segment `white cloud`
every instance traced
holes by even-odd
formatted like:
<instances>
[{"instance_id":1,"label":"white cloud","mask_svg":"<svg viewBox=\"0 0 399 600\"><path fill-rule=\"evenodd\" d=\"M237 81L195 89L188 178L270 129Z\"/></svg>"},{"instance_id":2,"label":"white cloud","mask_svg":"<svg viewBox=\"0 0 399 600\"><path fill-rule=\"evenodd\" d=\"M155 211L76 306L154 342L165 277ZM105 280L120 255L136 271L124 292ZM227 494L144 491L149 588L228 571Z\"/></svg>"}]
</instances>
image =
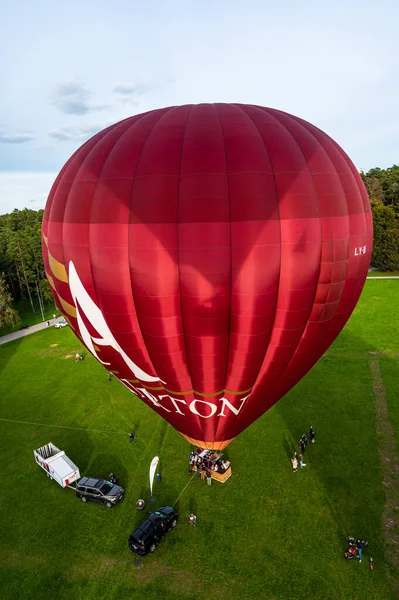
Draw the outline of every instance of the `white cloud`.
<instances>
[{"instance_id":1,"label":"white cloud","mask_svg":"<svg viewBox=\"0 0 399 600\"><path fill-rule=\"evenodd\" d=\"M4 132L0 132L0 143L19 144L29 142L33 140L34 136L30 134L26 133L10 133L8 134Z\"/></svg>"},{"instance_id":2,"label":"white cloud","mask_svg":"<svg viewBox=\"0 0 399 600\"><path fill-rule=\"evenodd\" d=\"M75 141L82 142L88 139L106 127L112 124L112 121L105 122L83 125L78 127L69 126L51 130L48 133L49 136L54 139L61 142L68 141Z\"/></svg>"},{"instance_id":3,"label":"white cloud","mask_svg":"<svg viewBox=\"0 0 399 600\"><path fill-rule=\"evenodd\" d=\"M91 99L93 94L82 82L76 81L67 81L69 82L59 83L53 95L53 104L65 114L74 115L84 115L97 110L103 110L109 107L105 104L101 105L96 105L91 103Z\"/></svg>"},{"instance_id":4,"label":"white cloud","mask_svg":"<svg viewBox=\"0 0 399 600\"><path fill-rule=\"evenodd\" d=\"M114 93L122 95L138 95L148 92L149 87L142 84L127 84L120 83L115 85L113 89Z\"/></svg>"},{"instance_id":5,"label":"white cloud","mask_svg":"<svg viewBox=\"0 0 399 600\"><path fill-rule=\"evenodd\" d=\"M57 130L56 129L52 130L49 131L49 136L54 139L58 141L68 141L73 139L73 134L72 136L71 128L64 127Z\"/></svg>"}]
</instances>

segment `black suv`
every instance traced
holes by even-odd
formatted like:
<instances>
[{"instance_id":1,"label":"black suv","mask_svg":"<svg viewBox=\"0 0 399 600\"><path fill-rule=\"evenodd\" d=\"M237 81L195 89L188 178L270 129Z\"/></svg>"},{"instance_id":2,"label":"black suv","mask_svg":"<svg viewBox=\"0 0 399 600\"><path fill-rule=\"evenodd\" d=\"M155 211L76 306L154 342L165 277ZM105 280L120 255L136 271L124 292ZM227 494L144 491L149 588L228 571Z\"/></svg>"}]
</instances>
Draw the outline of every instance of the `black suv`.
<instances>
[{"instance_id":1,"label":"black suv","mask_svg":"<svg viewBox=\"0 0 399 600\"><path fill-rule=\"evenodd\" d=\"M123 498L124 492L123 488L108 481L103 479L97 479L84 477L77 483L76 496L81 499L82 502L93 501L103 503L106 507L111 508Z\"/></svg>"},{"instance_id":2,"label":"black suv","mask_svg":"<svg viewBox=\"0 0 399 600\"><path fill-rule=\"evenodd\" d=\"M128 541L129 547L132 551L142 556L150 552L154 552L157 546L165 534L176 526L178 518L178 514L172 507L162 507L155 512L150 514L138 527L130 536Z\"/></svg>"}]
</instances>

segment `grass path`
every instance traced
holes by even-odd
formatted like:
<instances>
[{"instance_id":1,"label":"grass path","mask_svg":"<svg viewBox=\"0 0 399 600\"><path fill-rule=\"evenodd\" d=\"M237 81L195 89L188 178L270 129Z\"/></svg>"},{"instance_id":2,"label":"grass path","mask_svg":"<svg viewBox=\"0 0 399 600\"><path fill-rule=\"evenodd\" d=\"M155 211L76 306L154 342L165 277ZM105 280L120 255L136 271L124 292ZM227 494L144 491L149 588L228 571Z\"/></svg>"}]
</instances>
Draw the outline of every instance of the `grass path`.
<instances>
[{"instance_id":1,"label":"grass path","mask_svg":"<svg viewBox=\"0 0 399 600\"><path fill-rule=\"evenodd\" d=\"M399 504L398 482L399 462L396 447L395 434L389 419L387 402L385 396L385 391L381 375L379 362L377 356L369 361L374 382L373 388L375 397L376 417L376 425L383 478L383 482L386 498L385 505L382 517L383 532L385 543L385 551L388 559L394 567L399 565L399 533L397 525L397 519ZM399 583L397 583L398 597L399 595Z\"/></svg>"}]
</instances>

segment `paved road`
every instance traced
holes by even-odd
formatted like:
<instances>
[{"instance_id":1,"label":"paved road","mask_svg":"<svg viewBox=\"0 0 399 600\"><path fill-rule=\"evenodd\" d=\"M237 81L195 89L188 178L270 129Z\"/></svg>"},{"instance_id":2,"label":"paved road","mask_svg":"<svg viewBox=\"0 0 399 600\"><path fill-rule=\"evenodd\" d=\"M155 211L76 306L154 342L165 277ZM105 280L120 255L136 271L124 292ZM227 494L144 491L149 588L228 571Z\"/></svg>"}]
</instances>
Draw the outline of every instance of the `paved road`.
<instances>
[{"instance_id":1,"label":"paved road","mask_svg":"<svg viewBox=\"0 0 399 600\"><path fill-rule=\"evenodd\" d=\"M47 328L47 320L45 322L31 326L27 329L20 330L0 337L0 345L26 336L41 330ZM59 317L55 319L50 319L50 326L54 325L56 321L57 321Z\"/></svg>"}]
</instances>

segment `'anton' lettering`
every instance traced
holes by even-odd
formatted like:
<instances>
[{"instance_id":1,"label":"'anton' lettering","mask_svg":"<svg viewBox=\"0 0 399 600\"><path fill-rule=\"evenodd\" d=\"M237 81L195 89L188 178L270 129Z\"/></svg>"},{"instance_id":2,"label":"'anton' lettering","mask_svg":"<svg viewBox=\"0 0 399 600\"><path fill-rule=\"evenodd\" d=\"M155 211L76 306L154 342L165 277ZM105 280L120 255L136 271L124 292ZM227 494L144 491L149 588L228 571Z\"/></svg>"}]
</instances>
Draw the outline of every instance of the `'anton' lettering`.
<instances>
[{"instance_id":1,"label":"'anton' lettering","mask_svg":"<svg viewBox=\"0 0 399 600\"><path fill-rule=\"evenodd\" d=\"M239 406L235 407L229 400L223 397L216 401L221 404L221 406L212 401L195 398L188 404L183 398L175 398L167 394L155 395L149 392L146 388L138 387L134 385L126 379L119 380L131 391L144 400L150 401L154 407L162 409L169 413L175 413L186 417L186 413L182 412L182 407L178 404L187 406L190 412L202 418L207 419L215 415L219 407L221 411L215 416L220 417L225 417L229 415L226 411L238 416L245 402L248 398L249 394L239 400ZM166 404L169 400L171 405L164 406L164 399Z\"/></svg>"}]
</instances>

